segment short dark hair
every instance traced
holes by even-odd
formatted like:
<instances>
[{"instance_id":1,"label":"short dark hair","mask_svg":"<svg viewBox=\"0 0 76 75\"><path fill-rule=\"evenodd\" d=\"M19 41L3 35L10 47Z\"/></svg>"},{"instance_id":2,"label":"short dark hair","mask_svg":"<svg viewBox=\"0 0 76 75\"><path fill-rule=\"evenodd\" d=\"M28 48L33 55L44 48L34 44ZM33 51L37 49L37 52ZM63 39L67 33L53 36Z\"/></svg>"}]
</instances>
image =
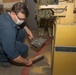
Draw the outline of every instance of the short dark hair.
<instances>
[{"instance_id":1,"label":"short dark hair","mask_svg":"<svg viewBox=\"0 0 76 75\"><path fill-rule=\"evenodd\" d=\"M27 7L24 3L20 2L15 3L12 7L11 10L12 11L16 13L16 14L20 12L26 16L27 18L29 16L29 12Z\"/></svg>"}]
</instances>

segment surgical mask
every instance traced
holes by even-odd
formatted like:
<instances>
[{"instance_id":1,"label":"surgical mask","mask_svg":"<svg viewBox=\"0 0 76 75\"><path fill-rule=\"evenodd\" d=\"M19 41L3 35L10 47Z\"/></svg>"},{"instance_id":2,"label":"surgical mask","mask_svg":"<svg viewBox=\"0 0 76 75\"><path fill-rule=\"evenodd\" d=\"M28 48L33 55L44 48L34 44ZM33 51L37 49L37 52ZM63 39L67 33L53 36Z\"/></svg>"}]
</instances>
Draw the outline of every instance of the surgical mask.
<instances>
[{"instance_id":1,"label":"surgical mask","mask_svg":"<svg viewBox=\"0 0 76 75\"><path fill-rule=\"evenodd\" d=\"M21 25L24 21L25 20L18 20L15 22L17 25Z\"/></svg>"}]
</instances>

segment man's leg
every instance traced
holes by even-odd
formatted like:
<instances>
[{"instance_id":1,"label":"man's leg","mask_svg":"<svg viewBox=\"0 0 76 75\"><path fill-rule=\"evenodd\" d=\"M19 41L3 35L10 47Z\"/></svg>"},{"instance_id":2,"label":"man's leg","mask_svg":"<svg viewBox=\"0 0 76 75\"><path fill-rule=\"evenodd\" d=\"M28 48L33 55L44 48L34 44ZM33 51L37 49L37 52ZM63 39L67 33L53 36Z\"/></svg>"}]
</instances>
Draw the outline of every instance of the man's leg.
<instances>
[{"instance_id":1,"label":"man's leg","mask_svg":"<svg viewBox=\"0 0 76 75\"><path fill-rule=\"evenodd\" d=\"M6 54L4 52L0 44L0 66L6 68L10 68L12 66L9 62L9 59L8 59Z\"/></svg>"},{"instance_id":2,"label":"man's leg","mask_svg":"<svg viewBox=\"0 0 76 75\"><path fill-rule=\"evenodd\" d=\"M24 57L28 52L28 46L20 42L16 41L16 49L21 56ZM0 47L0 62L7 62L9 59L2 49Z\"/></svg>"},{"instance_id":3,"label":"man's leg","mask_svg":"<svg viewBox=\"0 0 76 75\"><path fill-rule=\"evenodd\" d=\"M23 42L25 38L26 34L26 31L24 29L20 29L17 37L16 41Z\"/></svg>"},{"instance_id":4,"label":"man's leg","mask_svg":"<svg viewBox=\"0 0 76 75\"><path fill-rule=\"evenodd\" d=\"M23 43L24 40L26 36L26 31L24 29L20 29L16 40L17 41L16 44L16 50L18 50L19 54L22 56L27 56L28 52L28 46L24 44Z\"/></svg>"},{"instance_id":5,"label":"man's leg","mask_svg":"<svg viewBox=\"0 0 76 75\"><path fill-rule=\"evenodd\" d=\"M16 41L16 49L21 56L24 57L28 52L28 46L20 42Z\"/></svg>"},{"instance_id":6,"label":"man's leg","mask_svg":"<svg viewBox=\"0 0 76 75\"><path fill-rule=\"evenodd\" d=\"M11 66L10 61L7 56L3 51L4 50L0 50L0 66L4 67L5 68L10 68L12 65ZM20 42L17 42L16 40L16 49L21 56L24 57L25 57L28 52L28 46Z\"/></svg>"},{"instance_id":7,"label":"man's leg","mask_svg":"<svg viewBox=\"0 0 76 75\"><path fill-rule=\"evenodd\" d=\"M1 46L0 44L0 63L3 62L7 62L8 60L8 59L5 53L4 52L2 47Z\"/></svg>"},{"instance_id":8,"label":"man's leg","mask_svg":"<svg viewBox=\"0 0 76 75\"><path fill-rule=\"evenodd\" d=\"M16 43L16 49L19 53L20 55L24 57L27 53L28 51L28 46L20 42L23 42L25 38L25 33L26 33L24 29L20 29L22 30L19 30L18 37L17 36L17 41L20 41ZM3 51L1 45L0 48L0 60L1 64L3 62L8 62L9 60L5 53Z\"/></svg>"},{"instance_id":9,"label":"man's leg","mask_svg":"<svg viewBox=\"0 0 76 75\"><path fill-rule=\"evenodd\" d=\"M0 53L0 63L5 62L9 61L8 60L7 56L3 53Z\"/></svg>"}]
</instances>

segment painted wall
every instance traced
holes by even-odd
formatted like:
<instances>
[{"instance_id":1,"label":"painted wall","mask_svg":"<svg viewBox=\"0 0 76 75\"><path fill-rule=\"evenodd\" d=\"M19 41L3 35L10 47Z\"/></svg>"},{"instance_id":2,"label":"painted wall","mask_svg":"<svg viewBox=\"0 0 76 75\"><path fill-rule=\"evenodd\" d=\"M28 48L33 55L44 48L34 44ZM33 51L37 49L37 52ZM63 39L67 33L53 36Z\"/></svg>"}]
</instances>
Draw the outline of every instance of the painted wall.
<instances>
[{"instance_id":1,"label":"painted wall","mask_svg":"<svg viewBox=\"0 0 76 75\"><path fill-rule=\"evenodd\" d=\"M36 5L34 1L32 0L27 0L28 10L29 8L29 14L30 14L28 18L28 25L30 28L31 29L37 29L38 27L36 23L35 16L35 7Z\"/></svg>"}]
</instances>

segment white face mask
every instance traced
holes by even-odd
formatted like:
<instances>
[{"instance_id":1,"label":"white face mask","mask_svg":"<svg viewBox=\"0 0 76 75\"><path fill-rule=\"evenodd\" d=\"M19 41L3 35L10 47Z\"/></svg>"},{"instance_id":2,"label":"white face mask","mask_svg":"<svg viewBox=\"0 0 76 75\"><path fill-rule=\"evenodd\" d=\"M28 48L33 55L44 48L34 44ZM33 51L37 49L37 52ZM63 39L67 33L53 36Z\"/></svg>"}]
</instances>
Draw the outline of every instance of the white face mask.
<instances>
[{"instance_id":1,"label":"white face mask","mask_svg":"<svg viewBox=\"0 0 76 75\"><path fill-rule=\"evenodd\" d=\"M17 25L21 25L24 21L25 20L20 21L22 20L18 20L15 22Z\"/></svg>"}]
</instances>

